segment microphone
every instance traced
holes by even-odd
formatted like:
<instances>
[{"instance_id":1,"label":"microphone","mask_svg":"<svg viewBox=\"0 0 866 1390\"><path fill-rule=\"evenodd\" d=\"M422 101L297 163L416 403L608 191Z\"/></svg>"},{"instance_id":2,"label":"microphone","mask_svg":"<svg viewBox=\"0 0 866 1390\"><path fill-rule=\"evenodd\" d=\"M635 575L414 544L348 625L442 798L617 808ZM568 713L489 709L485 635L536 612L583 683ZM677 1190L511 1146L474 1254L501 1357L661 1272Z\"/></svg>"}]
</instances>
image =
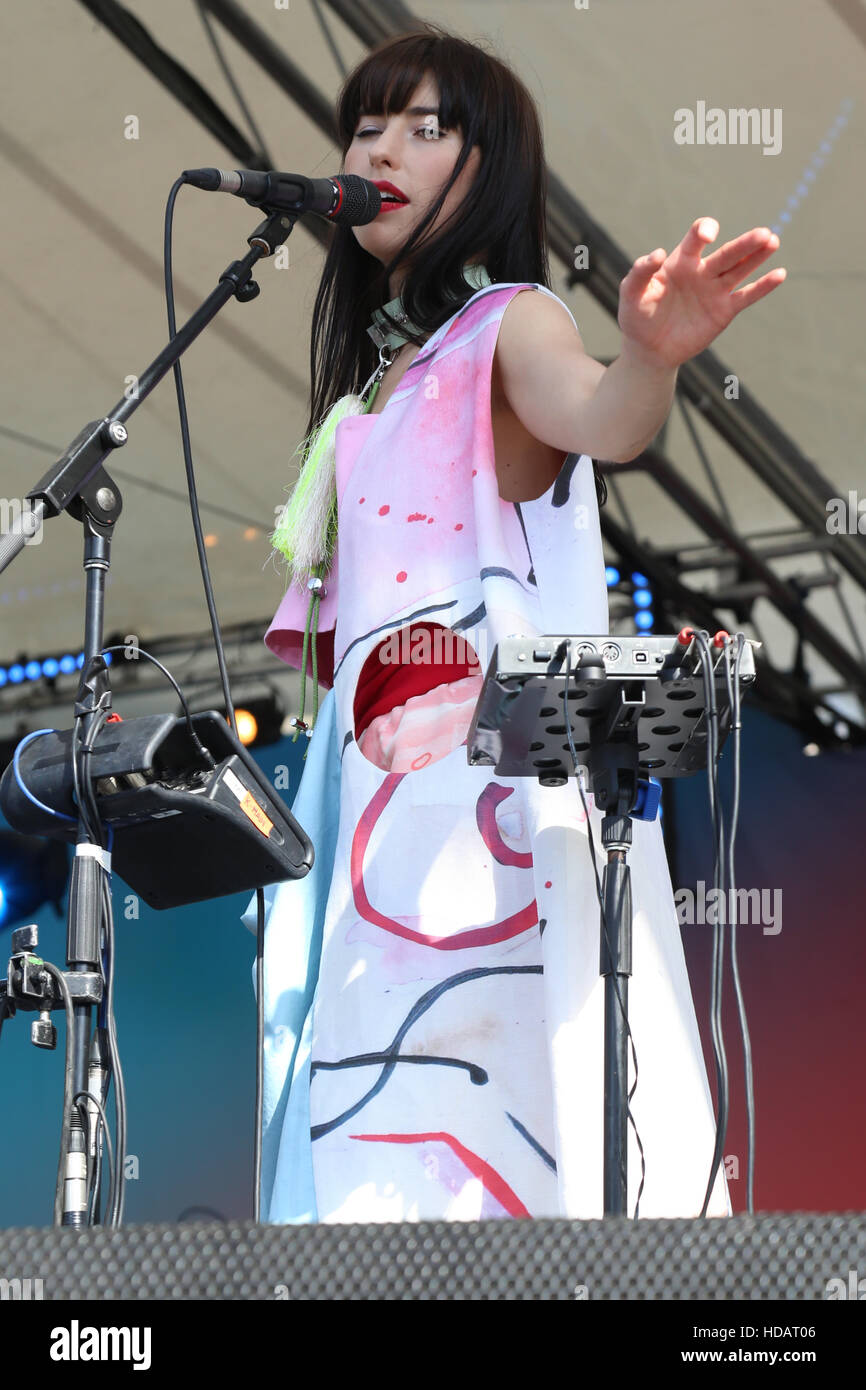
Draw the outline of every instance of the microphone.
<instances>
[{"instance_id":1,"label":"microphone","mask_svg":"<svg viewBox=\"0 0 866 1390\"><path fill-rule=\"evenodd\" d=\"M339 225L364 225L374 220L381 208L382 196L375 184L357 175L343 175L333 178L309 178L303 175L275 171L235 170L227 171L215 168L202 168L183 171L182 179L195 187L208 191L228 192L243 198L251 205L273 211L289 211L300 215L312 211Z\"/></svg>"}]
</instances>

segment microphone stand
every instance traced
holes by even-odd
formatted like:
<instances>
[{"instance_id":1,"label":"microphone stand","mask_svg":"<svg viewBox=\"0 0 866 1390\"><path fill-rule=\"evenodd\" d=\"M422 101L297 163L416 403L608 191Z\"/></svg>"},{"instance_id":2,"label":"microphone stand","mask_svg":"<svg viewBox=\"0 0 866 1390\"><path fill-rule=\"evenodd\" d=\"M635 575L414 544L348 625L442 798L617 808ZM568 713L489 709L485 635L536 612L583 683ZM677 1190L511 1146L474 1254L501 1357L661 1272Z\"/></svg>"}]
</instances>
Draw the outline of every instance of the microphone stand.
<instances>
[{"instance_id":1,"label":"microphone stand","mask_svg":"<svg viewBox=\"0 0 866 1390\"><path fill-rule=\"evenodd\" d=\"M244 304L258 296L261 287L249 277L257 260L270 255L290 236L299 212L264 207L267 217L247 239L250 252L228 266L219 278L218 285L138 379L138 388L134 396L124 396L104 418L88 423L26 497L33 502L29 513L23 511L0 541L0 573L9 565L45 519L66 510L83 524L86 584L84 658L75 711L83 724L83 742L100 712L110 706L110 691L106 664L88 676L89 665L102 648L105 583L114 526L123 508L119 487L102 466L109 453L127 443L126 421L231 297ZM101 868L110 868L107 852L91 843L79 805L77 842L71 871L67 925L67 983L72 1006L70 1047L73 1097L89 1090L88 1075L93 1006L100 1003L103 991L100 964ZM88 1214L86 1139L75 1103L70 1116L64 1115L63 1136L70 1135L64 1165L62 1226L86 1227ZM64 1006L51 982L60 971L41 976L46 989L39 1010ZM33 983L24 995L8 997L8 1005L35 1008ZM116 1154L117 1184L123 1183L124 1153ZM85 778L88 774L86 756L82 760Z\"/></svg>"}]
</instances>

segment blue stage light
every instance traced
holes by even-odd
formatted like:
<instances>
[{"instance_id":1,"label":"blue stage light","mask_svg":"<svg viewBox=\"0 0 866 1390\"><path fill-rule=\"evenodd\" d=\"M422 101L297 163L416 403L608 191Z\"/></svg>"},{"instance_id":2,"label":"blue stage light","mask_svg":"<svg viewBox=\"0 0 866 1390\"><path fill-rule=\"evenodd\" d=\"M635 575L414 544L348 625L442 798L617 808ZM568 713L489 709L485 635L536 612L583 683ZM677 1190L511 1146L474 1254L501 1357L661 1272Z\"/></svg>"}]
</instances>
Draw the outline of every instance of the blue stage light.
<instances>
[{"instance_id":1,"label":"blue stage light","mask_svg":"<svg viewBox=\"0 0 866 1390\"><path fill-rule=\"evenodd\" d=\"M633 584L638 587L644 587L648 586L650 582L646 576L635 571L631 576Z\"/></svg>"},{"instance_id":2,"label":"blue stage light","mask_svg":"<svg viewBox=\"0 0 866 1390\"><path fill-rule=\"evenodd\" d=\"M78 655L75 664L78 669L82 669L84 662L84 654L83 652Z\"/></svg>"},{"instance_id":3,"label":"blue stage light","mask_svg":"<svg viewBox=\"0 0 866 1390\"><path fill-rule=\"evenodd\" d=\"M638 589L634 591L633 600L636 607L641 608L647 608L651 606L652 602L652 593L647 589Z\"/></svg>"},{"instance_id":4,"label":"blue stage light","mask_svg":"<svg viewBox=\"0 0 866 1390\"><path fill-rule=\"evenodd\" d=\"M59 661L59 668L62 673L67 674L72 673L75 669L76 665L75 658L70 654L64 654Z\"/></svg>"},{"instance_id":5,"label":"blue stage light","mask_svg":"<svg viewBox=\"0 0 866 1390\"><path fill-rule=\"evenodd\" d=\"M42 676L49 678L56 677L59 671L59 663L57 659L53 658L46 658L42 664Z\"/></svg>"},{"instance_id":6,"label":"blue stage light","mask_svg":"<svg viewBox=\"0 0 866 1390\"><path fill-rule=\"evenodd\" d=\"M26 678L32 682L41 678L42 672L41 662L35 660L28 661L24 669Z\"/></svg>"},{"instance_id":7,"label":"blue stage light","mask_svg":"<svg viewBox=\"0 0 866 1390\"><path fill-rule=\"evenodd\" d=\"M7 683L8 678L8 674L5 668L0 667L0 689Z\"/></svg>"},{"instance_id":8,"label":"blue stage light","mask_svg":"<svg viewBox=\"0 0 866 1390\"><path fill-rule=\"evenodd\" d=\"M635 615L635 622L637 627L645 630L651 627L654 621L653 614L647 609L640 609Z\"/></svg>"},{"instance_id":9,"label":"blue stage light","mask_svg":"<svg viewBox=\"0 0 866 1390\"><path fill-rule=\"evenodd\" d=\"M606 582L608 587L614 586L620 582L620 572L615 566L606 566L605 573Z\"/></svg>"},{"instance_id":10,"label":"blue stage light","mask_svg":"<svg viewBox=\"0 0 866 1390\"><path fill-rule=\"evenodd\" d=\"M18 663L14 663L8 670L8 678L11 683L20 683L24 680L25 674L23 666Z\"/></svg>"}]
</instances>

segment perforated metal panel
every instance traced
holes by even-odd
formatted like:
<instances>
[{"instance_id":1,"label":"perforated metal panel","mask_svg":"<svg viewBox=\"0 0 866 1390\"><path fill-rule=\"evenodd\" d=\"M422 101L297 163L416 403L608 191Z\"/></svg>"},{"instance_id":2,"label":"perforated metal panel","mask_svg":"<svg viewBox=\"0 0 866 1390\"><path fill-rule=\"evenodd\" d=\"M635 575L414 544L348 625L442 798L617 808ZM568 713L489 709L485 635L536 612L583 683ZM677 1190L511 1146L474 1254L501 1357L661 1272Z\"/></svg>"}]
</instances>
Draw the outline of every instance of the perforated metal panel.
<instances>
[{"instance_id":1,"label":"perforated metal panel","mask_svg":"<svg viewBox=\"0 0 866 1390\"><path fill-rule=\"evenodd\" d=\"M852 1270L866 1277L866 1213L768 1215L707 1220L521 1220L287 1227L246 1223L131 1226L121 1231L93 1230L80 1232L25 1228L0 1232L0 1279L41 1279L44 1300L81 1299L476 1299L602 1300L607 1299L825 1299L830 1279L849 1280Z\"/></svg>"}]
</instances>

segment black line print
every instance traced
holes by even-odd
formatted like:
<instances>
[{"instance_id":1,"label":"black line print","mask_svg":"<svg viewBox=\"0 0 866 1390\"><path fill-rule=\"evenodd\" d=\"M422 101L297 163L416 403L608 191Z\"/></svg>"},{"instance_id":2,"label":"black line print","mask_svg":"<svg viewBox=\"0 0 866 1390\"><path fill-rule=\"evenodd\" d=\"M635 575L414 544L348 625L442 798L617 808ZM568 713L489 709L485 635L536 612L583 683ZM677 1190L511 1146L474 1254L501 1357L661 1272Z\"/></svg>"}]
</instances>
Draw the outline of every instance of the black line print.
<instances>
[{"instance_id":1,"label":"black line print","mask_svg":"<svg viewBox=\"0 0 866 1390\"><path fill-rule=\"evenodd\" d=\"M483 601L471 612L463 618L452 624L451 630L455 632L461 631L467 627L478 624L486 617L486 606Z\"/></svg>"},{"instance_id":2,"label":"black line print","mask_svg":"<svg viewBox=\"0 0 866 1390\"><path fill-rule=\"evenodd\" d=\"M555 507L562 507L569 501L573 474L581 456L571 453L563 464L554 484L551 503Z\"/></svg>"},{"instance_id":3,"label":"black line print","mask_svg":"<svg viewBox=\"0 0 866 1390\"><path fill-rule=\"evenodd\" d=\"M476 1064L456 1058L435 1056L428 1054L403 1054L392 1052L377 1052L352 1057L336 1062L319 1062L311 1063L311 1076L318 1070L337 1070L345 1068L394 1062L427 1065L443 1065L466 1070L473 1085L485 1085L489 1079L488 1074L484 1069Z\"/></svg>"},{"instance_id":4,"label":"black line print","mask_svg":"<svg viewBox=\"0 0 866 1390\"><path fill-rule=\"evenodd\" d=\"M461 984L489 976L505 974L542 974L542 966L503 966L499 967L480 967L460 973L434 986L417 1000L399 1029L390 1047L386 1051L388 1055L398 1053L403 1040L414 1023L447 991ZM393 1073L396 1063L393 1059L383 1063L382 1074L364 1096L350 1108L330 1121L311 1127L311 1140L315 1140L329 1133L351 1119L381 1091ZM321 1063L312 1062L310 1068L322 1067Z\"/></svg>"},{"instance_id":5,"label":"black line print","mask_svg":"<svg viewBox=\"0 0 866 1390\"><path fill-rule=\"evenodd\" d=\"M480 573L480 577L483 581L486 577L504 577L510 579L514 582L526 593L526 587L513 571L501 566L489 566L482 569Z\"/></svg>"},{"instance_id":6,"label":"black line print","mask_svg":"<svg viewBox=\"0 0 866 1390\"><path fill-rule=\"evenodd\" d=\"M516 1118L506 1111L506 1116L518 1132L540 1156L548 1168L556 1174L557 1166L555 1160L531 1134Z\"/></svg>"},{"instance_id":7,"label":"black line print","mask_svg":"<svg viewBox=\"0 0 866 1390\"><path fill-rule=\"evenodd\" d=\"M534 564L533 562L520 503L513 503L519 520L530 564L530 568L527 577L527 582L537 587L537 582L534 571Z\"/></svg>"}]
</instances>

